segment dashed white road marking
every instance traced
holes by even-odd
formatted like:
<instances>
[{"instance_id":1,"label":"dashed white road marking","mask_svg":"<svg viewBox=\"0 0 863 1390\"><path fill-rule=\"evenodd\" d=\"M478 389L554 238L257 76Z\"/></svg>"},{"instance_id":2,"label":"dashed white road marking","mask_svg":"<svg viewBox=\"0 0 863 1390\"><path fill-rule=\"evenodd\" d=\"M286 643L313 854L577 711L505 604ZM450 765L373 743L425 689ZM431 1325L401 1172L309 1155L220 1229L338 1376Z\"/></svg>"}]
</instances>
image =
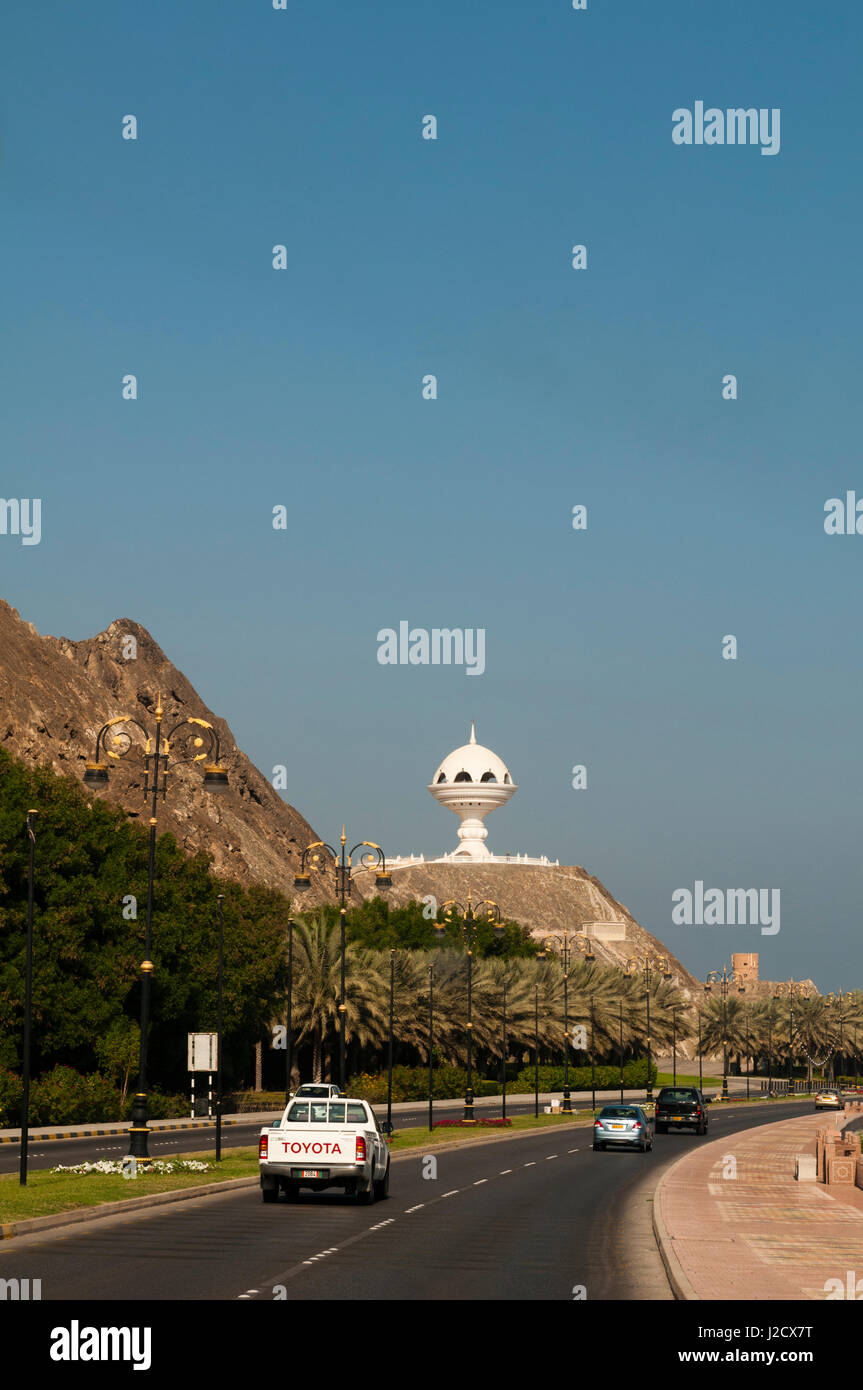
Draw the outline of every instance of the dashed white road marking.
<instances>
[{"instance_id":1,"label":"dashed white road marking","mask_svg":"<svg viewBox=\"0 0 863 1390\"><path fill-rule=\"evenodd\" d=\"M457 1195L459 1190L455 1189L442 1195L444 1197L448 1197L452 1195Z\"/></svg>"},{"instance_id":2,"label":"dashed white road marking","mask_svg":"<svg viewBox=\"0 0 863 1390\"><path fill-rule=\"evenodd\" d=\"M426 1204L422 1203L416 1205L411 1208L405 1210L405 1214L410 1214L418 1210L423 1208Z\"/></svg>"},{"instance_id":3,"label":"dashed white road marking","mask_svg":"<svg viewBox=\"0 0 863 1390\"><path fill-rule=\"evenodd\" d=\"M508 1169L504 1170L500 1170L500 1174L498 1175L503 1175L507 1174L512 1173L513 1169Z\"/></svg>"},{"instance_id":4,"label":"dashed white road marking","mask_svg":"<svg viewBox=\"0 0 863 1390\"><path fill-rule=\"evenodd\" d=\"M527 1167L530 1166L535 1166L535 1161L531 1161L524 1164L523 1166Z\"/></svg>"},{"instance_id":5,"label":"dashed white road marking","mask_svg":"<svg viewBox=\"0 0 863 1390\"><path fill-rule=\"evenodd\" d=\"M576 1148L568 1150L568 1153L574 1153L580 1151Z\"/></svg>"},{"instance_id":6,"label":"dashed white road marking","mask_svg":"<svg viewBox=\"0 0 863 1390\"><path fill-rule=\"evenodd\" d=\"M475 1181L473 1185L481 1185L487 1182L489 1180L485 1179L483 1179Z\"/></svg>"},{"instance_id":7,"label":"dashed white road marking","mask_svg":"<svg viewBox=\"0 0 863 1390\"><path fill-rule=\"evenodd\" d=\"M554 1154L546 1156L546 1161L548 1161L552 1159L555 1159L559 1156L557 1154Z\"/></svg>"}]
</instances>

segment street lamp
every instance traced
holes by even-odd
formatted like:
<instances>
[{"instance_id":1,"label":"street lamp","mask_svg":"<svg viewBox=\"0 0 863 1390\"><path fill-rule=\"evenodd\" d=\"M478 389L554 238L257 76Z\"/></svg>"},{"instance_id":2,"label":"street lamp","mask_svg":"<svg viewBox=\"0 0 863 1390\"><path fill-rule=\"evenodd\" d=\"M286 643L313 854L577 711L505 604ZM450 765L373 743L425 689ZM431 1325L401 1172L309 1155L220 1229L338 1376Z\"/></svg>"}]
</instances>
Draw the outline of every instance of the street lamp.
<instances>
[{"instance_id":1,"label":"street lamp","mask_svg":"<svg viewBox=\"0 0 863 1390\"><path fill-rule=\"evenodd\" d=\"M654 952L650 947L627 959L624 975L627 979L632 979L637 971L643 973L646 1005L647 1080L646 1093L646 1100L650 1102L653 1098L651 1062L650 1011L650 982L652 973L657 973L666 981L671 981L672 975L667 958Z\"/></svg>"},{"instance_id":2,"label":"street lamp","mask_svg":"<svg viewBox=\"0 0 863 1390\"><path fill-rule=\"evenodd\" d=\"M429 1017L428 1040L429 1075L428 1114L428 1126L430 1133L433 1128L433 1093L434 1071L433 1048L433 1024L434 1016L433 1009L434 965L429 964L428 969L429 991Z\"/></svg>"},{"instance_id":3,"label":"street lamp","mask_svg":"<svg viewBox=\"0 0 863 1390\"><path fill-rule=\"evenodd\" d=\"M504 978L503 985L502 1018L502 1118L506 1120L506 1067L507 1045L506 1025L507 1021L506 1009L507 1003L507 990L506 981Z\"/></svg>"},{"instance_id":4,"label":"street lamp","mask_svg":"<svg viewBox=\"0 0 863 1390\"><path fill-rule=\"evenodd\" d=\"M314 842L302 851L299 870L294 876L294 887L301 890L310 889L312 871L324 872L330 859L335 873L336 894L340 902L340 949L341 953L339 1017L339 1061L340 1089L344 1094L346 1086L346 900L351 891L353 879L360 873L375 870L375 886L382 888L392 887L392 879L387 869L384 851L374 842L360 841L347 853L345 828L343 824L339 852L323 841ZM353 855L360 849L366 849L358 864L353 864Z\"/></svg>"},{"instance_id":5,"label":"street lamp","mask_svg":"<svg viewBox=\"0 0 863 1390\"><path fill-rule=\"evenodd\" d=\"M539 1009L539 986L537 982L535 985L535 1037L534 1056L535 1078L535 1118L539 1117L539 1036L538 1031Z\"/></svg>"},{"instance_id":6,"label":"street lamp","mask_svg":"<svg viewBox=\"0 0 863 1390\"><path fill-rule=\"evenodd\" d=\"M723 1070L722 1099L728 1099L728 1053L727 1030L727 997L729 987L733 984L737 985L738 993L745 994L745 987L740 981L740 977L733 971L729 974L724 963L721 972L715 970L708 972L704 985L705 993L711 993L714 985L719 985L723 1002Z\"/></svg>"},{"instance_id":7,"label":"street lamp","mask_svg":"<svg viewBox=\"0 0 863 1390\"><path fill-rule=\"evenodd\" d=\"M702 1012L699 1006L697 1010L698 1028L698 1049L699 1071L699 1091L703 1091L703 1063L702 1040Z\"/></svg>"},{"instance_id":8,"label":"street lamp","mask_svg":"<svg viewBox=\"0 0 863 1390\"><path fill-rule=\"evenodd\" d=\"M394 1001L394 985L395 949L390 949L390 977L388 1035L388 1075L387 1098L387 1135L392 1133L392 1094L393 1060Z\"/></svg>"},{"instance_id":9,"label":"street lamp","mask_svg":"<svg viewBox=\"0 0 863 1390\"><path fill-rule=\"evenodd\" d=\"M206 789L217 794L228 789L228 772L220 763L220 741L217 731L205 720L189 717L179 720L163 735L163 711L160 691L154 714L156 731L152 734L137 717L121 715L111 719L100 730L96 738L95 761L87 764L83 781L91 790L104 790L108 787L110 763L104 759L119 761L130 755L136 747L134 732L144 737L144 799L151 795L151 814L149 823L148 881L144 957L142 963L140 1041L138 1087L133 1104L129 1154L140 1160L148 1160L147 1054L151 982L154 966L151 958L157 816L156 812L160 793L164 803L171 768L188 763L203 763L203 783ZM174 739L178 743L179 754L168 763Z\"/></svg>"},{"instance_id":10,"label":"street lamp","mask_svg":"<svg viewBox=\"0 0 863 1390\"><path fill-rule=\"evenodd\" d=\"M846 1003L850 996L850 992L841 990L827 994L826 1002L829 1009L834 1010L838 1008L839 1036L839 1044L838 1057L841 1065L844 1052L844 1024L848 1016L845 1011ZM836 1082L836 1076L831 1064L831 1074L834 1085Z\"/></svg>"},{"instance_id":11,"label":"street lamp","mask_svg":"<svg viewBox=\"0 0 863 1390\"><path fill-rule=\"evenodd\" d=\"M505 935L505 929L501 922L499 906L494 901L486 900L474 905L469 893L466 907L455 900L448 900L442 904L445 922L452 923L454 910L458 912L462 920L461 931L466 940L468 963L467 1004L467 1087L464 1104L463 1121L469 1123L474 1123L472 1080L472 977L474 928L477 921L494 922L494 936L499 939ZM445 926L438 923L434 929L438 941L446 936Z\"/></svg>"},{"instance_id":12,"label":"street lamp","mask_svg":"<svg viewBox=\"0 0 863 1390\"><path fill-rule=\"evenodd\" d=\"M544 957L546 949L559 950L563 973L564 995L564 1082L562 1110L568 1113L572 1111L569 1081L569 1050L570 1044L568 1023L569 1019L568 1008L568 989L569 973L572 945L576 944L584 951L584 937L578 935L572 936L565 928L559 937L548 937L544 943L542 949L537 953L540 958ZM586 958L590 961L596 959L587 942Z\"/></svg>"},{"instance_id":13,"label":"street lamp","mask_svg":"<svg viewBox=\"0 0 863 1390\"><path fill-rule=\"evenodd\" d=\"M809 997L810 993L809 987L804 982L795 982L792 977L790 981L779 983L773 996L774 1000L785 997L789 998L789 1045L788 1078L787 1085L789 1094L793 1093L793 1004L795 993L802 998Z\"/></svg>"},{"instance_id":14,"label":"street lamp","mask_svg":"<svg viewBox=\"0 0 863 1390\"><path fill-rule=\"evenodd\" d=\"M26 812L26 827L29 843L28 896L25 978L24 1023L22 1081L22 1116L19 1185L23 1186L27 1184L31 1055L32 974L33 946L34 886L35 835L33 827L33 817L39 814L37 810L31 809Z\"/></svg>"},{"instance_id":15,"label":"street lamp","mask_svg":"<svg viewBox=\"0 0 863 1390\"><path fill-rule=\"evenodd\" d=\"M292 1033L292 1000L293 978L293 941L294 921L290 917L288 923L288 968L287 991L286 1044L286 1105L290 1101L291 1095L293 1038Z\"/></svg>"},{"instance_id":16,"label":"street lamp","mask_svg":"<svg viewBox=\"0 0 863 1390\"><path fill-rule=\"evenodd\" d=\"M218 904L218 957L217 988L217 1074L216 1125L216 1149L215 1158L218 1163L221 1159L222 1121L222 1042L223 1020L223 912L224 894L219 894L217 898Z\"/></svg>"}]
</instances>

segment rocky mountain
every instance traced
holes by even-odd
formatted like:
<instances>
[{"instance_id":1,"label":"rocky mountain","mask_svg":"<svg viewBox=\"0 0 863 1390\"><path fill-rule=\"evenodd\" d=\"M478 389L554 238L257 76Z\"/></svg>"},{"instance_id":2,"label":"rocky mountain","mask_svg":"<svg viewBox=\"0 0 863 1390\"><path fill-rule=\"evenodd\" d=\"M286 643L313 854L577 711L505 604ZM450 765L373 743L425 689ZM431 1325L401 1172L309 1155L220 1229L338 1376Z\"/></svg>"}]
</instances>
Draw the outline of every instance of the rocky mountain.
<instances>
[{"instance_id":1,"label":"rocky mountain","mask_svg":"<svg viewBox=\"0 0 863 1390\"><path fill-rule=\"evenodd\" d=\"M186 851L208 850L218 873L243 882L258 881L291 895L300 852L319 837L298 811L285 802L237 746L227 722L210 711L185 676L170 661L145 628L130 619L119 619L94 637L79 642L42 635L0 599L0 744L14 756L81 780L87 763L93 761L99 728L121 714L133 715L150 728L159 691L164 711L164 729L189 716L208 721L219 732L222 762L229 774L228 790L216 795L204 789L200 765L182 765L170 776L168 798L158 806L159 832L171 831ZM143 798L143 761L134 748L126 758L113 759L109 789L100 793L146 825L150 811ZM315 879L306 899L314 903L326 895Z\"/></svg>"}]
</instances>

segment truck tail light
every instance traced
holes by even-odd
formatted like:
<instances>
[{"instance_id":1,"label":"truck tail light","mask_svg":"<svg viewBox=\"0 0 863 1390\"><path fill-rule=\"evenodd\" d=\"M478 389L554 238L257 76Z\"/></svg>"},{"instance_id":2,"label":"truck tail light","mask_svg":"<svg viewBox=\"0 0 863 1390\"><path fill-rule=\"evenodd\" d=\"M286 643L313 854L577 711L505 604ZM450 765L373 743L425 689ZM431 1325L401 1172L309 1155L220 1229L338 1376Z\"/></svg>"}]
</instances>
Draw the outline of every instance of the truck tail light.
<instances>
[{"instance_id":1,"label":"truck tail light","mask_svg":"<svg viewBox=\"0 0 863 1390\"><path fill-rule=\"evenodd\" d=\"M268 1135L263 1133L260 1137L259 1146L259 1159L267 1159L268 1155Z\"/></svg>"},{"instance_id":2,"label":"truck tail light","mask_svg":"<svg viewBox=\"0 0 863 1390\"><path fill-rule=\"evenodd\" d=\"M366 1157L366 1139L362 1136L356 1136L356 1144L355 1161L365 1161Z\"/></svg>"}]
</instances>

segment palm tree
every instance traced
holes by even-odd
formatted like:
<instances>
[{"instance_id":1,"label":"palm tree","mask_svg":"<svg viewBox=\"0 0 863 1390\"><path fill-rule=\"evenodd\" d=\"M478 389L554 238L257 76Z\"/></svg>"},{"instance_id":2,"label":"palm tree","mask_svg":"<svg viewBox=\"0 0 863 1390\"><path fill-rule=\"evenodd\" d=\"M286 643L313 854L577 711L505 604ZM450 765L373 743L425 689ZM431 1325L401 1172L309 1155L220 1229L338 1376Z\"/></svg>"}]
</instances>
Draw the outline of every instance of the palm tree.
<instances>
[{"instance_id":1,"label":"palm tree","mask_svg":"<svg viewBox=\"0 0 863 1390\"><path fill-rule=\"evenodd\" d=\"M325 1038L337 1027L339 1010L341 957L339 922L328 924L323 912L296 922L294 930L294 948L293 1015L296 1045L311 1039L313 1080L321 1081ZM346 952L346 1036L363 1044L381 1041L387 1032L389 986L388 969L383 968L384 954L348 945Z\"/></svg>"},{"instance_id":2,"label":"palm tree","mask_svg":"<svg viewBox=\"0 0 863 1390\"><path fill-rule=\"evenodd\" d=\"M751 1039L747 1035L751 1030L751 1020L744 1000L736 994L729 994L726 998L710 995L702 1007L702 1048L705 1053L721 1052L723 1056L723 1070L727 1075L728 1059L732 1052L743 1053L746 1049L748 1041L751 1048Z\"/></svg>"}]
</instances>

